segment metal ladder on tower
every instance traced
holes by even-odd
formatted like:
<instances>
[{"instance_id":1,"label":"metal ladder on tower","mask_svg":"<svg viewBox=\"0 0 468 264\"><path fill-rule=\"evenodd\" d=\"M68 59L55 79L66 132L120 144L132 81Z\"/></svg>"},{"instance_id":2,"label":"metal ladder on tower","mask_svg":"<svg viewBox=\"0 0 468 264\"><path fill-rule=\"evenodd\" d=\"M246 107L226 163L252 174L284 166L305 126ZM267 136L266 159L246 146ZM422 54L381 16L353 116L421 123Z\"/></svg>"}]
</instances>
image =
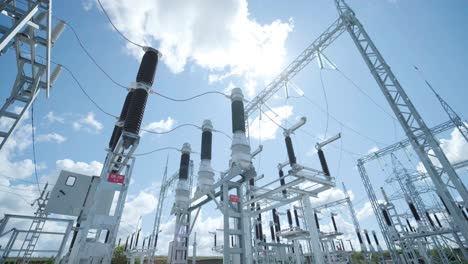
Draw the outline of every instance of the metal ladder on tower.
<instances>
[{"instance_id":1,"label":"metal ladder on tower","mask_svg":"<svg viewBox=\"0 0 468 264\"><path fill-rule=\"evenodd\" d=\"M15 1L3 1L0 5L0 14L4 15L8 18L0 21L8 21L10 18L12 22L6 26L0 23L0 55L4 55L10 47L14 49L16 54L17 74L9 97L2 106L0 110L0 120L7 120L4 126L0 127L0 149L2 148L27 111L34 101L41 89L45 89L48 97L50 88L58 76L61 70L60 64L50 74L50 49L63 31L65 24L61 21L52 29L51 15L52 1L28 0L25 8ZM38 47L44 47L46 51L45 56L40 56ZM39 59L43 60L41 63Z\"/></svg>"},{"instance_id":2,"label":"metal ladder on tower","mask_svg":"<svg viewBox=\"0 0 468 264\"><path fill-rule=\"evenodd\" d=\"M413 248L412 245L405 240L400 238L399 240L398 238L399 245L403 253L404 258L409 262L407 263L414 263L414 264L418 263L417 257L416 253ZM400 216L396 210L395 206L391 203L387 203L386 205L386 209L395 229L396 230L400 232L404 232L404 225L402 224ZM400 234L399 237L401 237Z\"/></svg>"},{"instance_id":3,"label":"metal ladder on tower","mask_svg":"<svg viewBox=\"0 0 468 264\"><path fill-rule=\"evenodd\" d=\"M45 193L49 184L46 184L43 189L39 198L35 200L38 206L35 213L35 217L32 222L26 235L25 239L24 239L20 250L18 253L18 258L23 251L23 256L24 260L23 263L29 263L28 259L31 258L36 246L42 230L46 222L47 215L45 212L45 207L47 203L49 192Z\"/></svg>"},{"instance_id":4,"label":"metal ladder on tower","mask_svg":"<svg viewBox=\"0 0 468 264\"><path fill-rule=\"evenodd\" d=\"M188 258L188 247L190 231L190 212L185 212L178 216L176 221L176 225L178 229L175 234L175 237L173 243L171 264L188 264L187 256Z\"/></svg>"}]
</instances>

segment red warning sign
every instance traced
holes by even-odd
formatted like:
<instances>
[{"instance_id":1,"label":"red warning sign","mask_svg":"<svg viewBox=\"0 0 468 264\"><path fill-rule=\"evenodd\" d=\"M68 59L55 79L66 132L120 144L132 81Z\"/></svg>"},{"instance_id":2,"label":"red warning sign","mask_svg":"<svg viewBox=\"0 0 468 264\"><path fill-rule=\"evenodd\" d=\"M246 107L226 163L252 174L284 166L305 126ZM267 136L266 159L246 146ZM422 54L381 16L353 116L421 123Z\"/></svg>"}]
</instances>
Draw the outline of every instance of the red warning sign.
<instances>
[{"instance_id":1,"label":"red warning sign","mask_svg":"<svg viewBox=\"0 0 468 264\"><path fill-rule=\"evenodd\" d=\"M236 195L229 195L229 201L234 203L238 203L239 201L239 197Z\"/></svg>"},{"instance_id":2,"label":"red warning sign","mask_svg":"<svg viewBox=\"0 0 468 264\"><path fill-rule=\"evenodd\" d=\"M108 182L123 184L125 179L125 177L126 176L115 173L110 173L108 177Z\"/></svg>"}]
</instances>

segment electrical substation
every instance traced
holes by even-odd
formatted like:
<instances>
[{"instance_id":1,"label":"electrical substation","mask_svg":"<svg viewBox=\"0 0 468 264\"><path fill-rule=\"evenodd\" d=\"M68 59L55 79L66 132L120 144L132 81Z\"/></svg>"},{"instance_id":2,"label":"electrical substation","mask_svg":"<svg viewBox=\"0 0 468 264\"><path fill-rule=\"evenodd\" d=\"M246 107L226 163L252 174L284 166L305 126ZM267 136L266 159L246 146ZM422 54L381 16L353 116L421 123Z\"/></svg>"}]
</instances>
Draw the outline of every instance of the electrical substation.
<instances>
[{"instance_id":1,"label":"electrical substation","mask_svg":"<svg viewBox=\"0 0 468 264\"><path fill-rule=\"evenodd\" d=\"M459 173L468 165L468 157L461 161L451 162L441 145L439 135L454 130L468 143L467 124L426 80L426 84L441 104L439 111L446 113L447 121L433 126L428 125L415 107L358 16L344 0L333 0L338 15L336 20L257 94L248 99L244 88L232 88L224 97L232 112L223 113L231 125L230 133L221 132L214 121L202 117L194 122L199 130L200 152L191 149L197 142L186 142L181 136L176 159L177 167L172 172L168 164L156 162L152 173L159 181L154 221L151 230L145 230L138 226L128 234L119 233L133 172L138 165L138 150L142 144L142 124L147 104L152 104L152 95L158 93L158 64L164 55L157 49L136 44L142 54L139 67L134 69L135 80L128 80L127 93L107 144L103 142L102 169L99 175L86 175L75 171L61 170L54 182L41 186L41 195L34 200L35 214L29 215L4 213L0 223L0 263L39 263L35 259L41 256L53 256L53 263L111 263L117 247L130 263L223 263L227 264L272 263L320 263L468 263L468 192ZM338 38L350 36L354 46L349 48L360 55L392 111L392 117L404 130L404 139L371 152L354 160L377 224L369 227L360 223L352 193L336 176L327 154L331 148L337 148L347 133L341 131L316 140L313 156L301 159L297 132L313 120L307 115L285 124L277 124L264 111L273 111L267 103L286 86L302 92L291 80L312 61L333 67L333 63L325 54ZM0 54L15 53L18 72L8 98L1 103L0 120L9 120L0 126L0 150L9 141L43 89L47 97L53 97L55 88L51 90L65 67L50 60L62 32L69 30L65 21L53 18L52 0L0 1L0 9L4 24L0 24ZM281 129L282 153L275 153L276 159L263 160L263 166L274 167L275 175L264 174L255 164L261 153L270 151L265 146L251 146L249 120L259 115L268 118ZM202 231L194 232L197 221L209 205L213 214L222 216L222 228L205 227ZM200 237L209 237L208 250L219 258L213 262L199 259ZM213 168L212 157L220 152L229 153L230 159L224 161L225 167L218 171ZM160 239L161 228L169 221L173 221L170 241ZM334 191L342 193L341 198L318 201L322 194ZM220 149L216 133L230 140L230 149ZM59 241L52 246L41 243L41 238L50 236ZM375 185L377 177L384 178L385 184ZM164 139L161 135L157 142L162 148ZM346 219L352 224L346 225L338 219ZM167 262L155 262L163 255Z\"/></svg>"}]
</instances>

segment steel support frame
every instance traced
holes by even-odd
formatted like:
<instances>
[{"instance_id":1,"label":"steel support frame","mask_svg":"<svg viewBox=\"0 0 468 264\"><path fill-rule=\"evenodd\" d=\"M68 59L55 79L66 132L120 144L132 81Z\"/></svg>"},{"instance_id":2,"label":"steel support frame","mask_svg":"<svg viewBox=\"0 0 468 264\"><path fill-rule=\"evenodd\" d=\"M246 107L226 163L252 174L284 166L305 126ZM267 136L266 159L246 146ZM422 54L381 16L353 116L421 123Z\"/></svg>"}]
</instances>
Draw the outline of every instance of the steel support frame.
<instances>
[{"instance_id":1,"label":"steel support frame","mask_svg":"<svg viewBox=\"0 0 468 264\"><path fill-rule=\"evenodd\" d=\"M432 230L429 220L426 215L426 209L424 204L418 192L416 187L413 183L407 170L393 153L391 155L392 159L393 173L403 192L406 199L413 203L421 219L420 221L417 221L418 225L418 233L424 233ZM441 259L442 263L450 263L444 251L440 248L440 244L437 237L433 236L429 236L433 243L434 243L434 247ZM423 246L424 241L423 238L416 240L418 245L418 250L421 256L425 258L430 258L427 254L427 248ZM462 250L463 245L460 245L460 249ZM427 236L423 237L427 239Z\"/></svg>"},{"instance_id":2,"label":"steel support frame","mask_svg":"<svg viewBox=\"0 0 468 264\"><path fill-rule=\"evenodd\" d=\"M48 1L28 0L26 10L19 8L14 1L3 1L0 5L1 14L11 18L12 22L10 27L6 26L2 26L0 42L0 55L6 52L10 47L14 47L16 53L17 71L17 76L13 85L11 94L2 107L0 111L0 118L11 120L6 127L0 129L0 149L2 148L34 101L42 87L46 90L48 97L49 93L49 89L52 83L50 69L50 58L52 22L52 0ZM38 63L37 45L43 46L46 50L45 55L45 64ZM28 47L29 59L22 55L24 47ZM44 31L47 37L41 37L38 33ZM19 113L12 107L20 107ZM46 20L46 23L41 23L42 18ZM41 14L46 13L46 18ZM40 81L44 77L46 81Z\"/></svg>"},{"instance_id":3,"label":"steel support frame","mask_svg":"<svg viewBox=\"0 0 468 264\"><path fill-rule=\"evenodd\" d=\"M57 232L39 231L40 234L63 235L63 238L58 249L56 250L34 250L34 252L56 253L55 258L55 263L59 263L63 250L68 239L71 233L74 220L69 219L53 218L47 217L43 217L39 218L35 216L30 216L10 214L5 214L3 218L0 223L0 237L12 232L7 244L4 248L0 247L0 251L3 251L2 257L0 261L2 264L4 259L8 258L10 253L15 252L21 253L24 250L20 249L14 249L13 247L18 237L18 234L32 232L29 230L23 230L13 229L9 231L5 231L5 227L6 228L10 219L35 220L64 223L66 223L67 227L63 233Z\"/></svg>"},{"instance_id":4,"label":"steel support frame","mask_svg":"<svg viewBox=\"0 0 468 264\"><path fill-rule=\"evenodd\" d=\"M100 177L101 181L97 187L93 198L89 205L86 205L80 218L81 222L76 239L76 241L68 257L68 263L79 263L83 261L86 263L94 263L94 261L102 261L102 263L110 263L114 249L116 239L131 178L135 160L133 154L138 145L140 137L132 133L123 132L113 152L109 148ZM99 194L109 191L118 192L117 203L114 213L98 214L100 203ZM112 171L124 174L125 179L123 184L112 183L107 181L108 176ZM100 235L102 231L107 231L105 242L99 242ZM88 234L91 229L96 229L96 235L92 238L88 238ZM124 147L124 142L132 142L127 150Z\"/></svg>"},{"instance_id":5,"label":"steel support frame","mask_svg":"<svg viewBox=\"0 0 468 264\"><path fill-rule=\"evenodd\" d=\"M427 171L435 186L437 192L445 203L450 211L456 227L459 228L465 239L468 239L468 223L463 217L455 202L454 198L448 189L450 185L454 187L464 202L465 207L468 207L468 192L444 153L438 142L419 114L406 93L361 24L347 4L342 0L335 0L338 11L345 24L347 30L358 49L394 113L402 126L413 148ZM440 173L438 172L435 163L440 164ZM422 133L424 137L418 138L417 133ZM446 173L447 179L442 179Z\"/></svg>"}]
</instances>

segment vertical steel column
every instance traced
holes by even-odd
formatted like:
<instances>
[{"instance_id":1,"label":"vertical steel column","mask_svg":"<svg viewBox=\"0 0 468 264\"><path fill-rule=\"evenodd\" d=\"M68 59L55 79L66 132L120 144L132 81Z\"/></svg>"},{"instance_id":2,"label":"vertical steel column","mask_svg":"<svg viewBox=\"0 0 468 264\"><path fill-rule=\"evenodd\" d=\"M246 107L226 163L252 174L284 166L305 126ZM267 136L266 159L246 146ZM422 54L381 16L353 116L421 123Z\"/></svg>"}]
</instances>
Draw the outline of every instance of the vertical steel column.
<instances>
[{"instance_id":1,"label":"vertical steel column","mask_svg":"<svg viewBox=\"0 0 468 264\"><path fill-rule=\"evenodd\" d=\"M466 222L457 207L454 199L448 189L449 186L453 186L457 191L464 203L465 207L468 207L468 192L444 153L439 144L430 131L393 73L359 21L356 17L354 13L343 0L334 0L341 18L344 20L347 30L358 49L394 113L402 126L414 149L423 164L434 184L437 192L445 203L453 218L456 228L459 228L465 239L468 239L468 222ZM439 173L435 165L436 162L441 165ZM417 137L417 132L424 133L422 138ZM447 176L447 183L442 178L445 173Z\"/></svg>"},{"instance_id":2,"label":"vertical steel column","mask_svg":"<svg viewBox=\"0 0 468 264\"><path fill-rule=\"evenodd\" d=\"M318 230L314 223L314 218L313 209L310 201L310 197L306 195L302 196L302 201L304 208L304 220L310 235L310 243L312 248L312 252L314 259L313 263L321 264L325 263L323 255L321 250L320 243L320 238Z\"/></svg>"}]
</instances>

